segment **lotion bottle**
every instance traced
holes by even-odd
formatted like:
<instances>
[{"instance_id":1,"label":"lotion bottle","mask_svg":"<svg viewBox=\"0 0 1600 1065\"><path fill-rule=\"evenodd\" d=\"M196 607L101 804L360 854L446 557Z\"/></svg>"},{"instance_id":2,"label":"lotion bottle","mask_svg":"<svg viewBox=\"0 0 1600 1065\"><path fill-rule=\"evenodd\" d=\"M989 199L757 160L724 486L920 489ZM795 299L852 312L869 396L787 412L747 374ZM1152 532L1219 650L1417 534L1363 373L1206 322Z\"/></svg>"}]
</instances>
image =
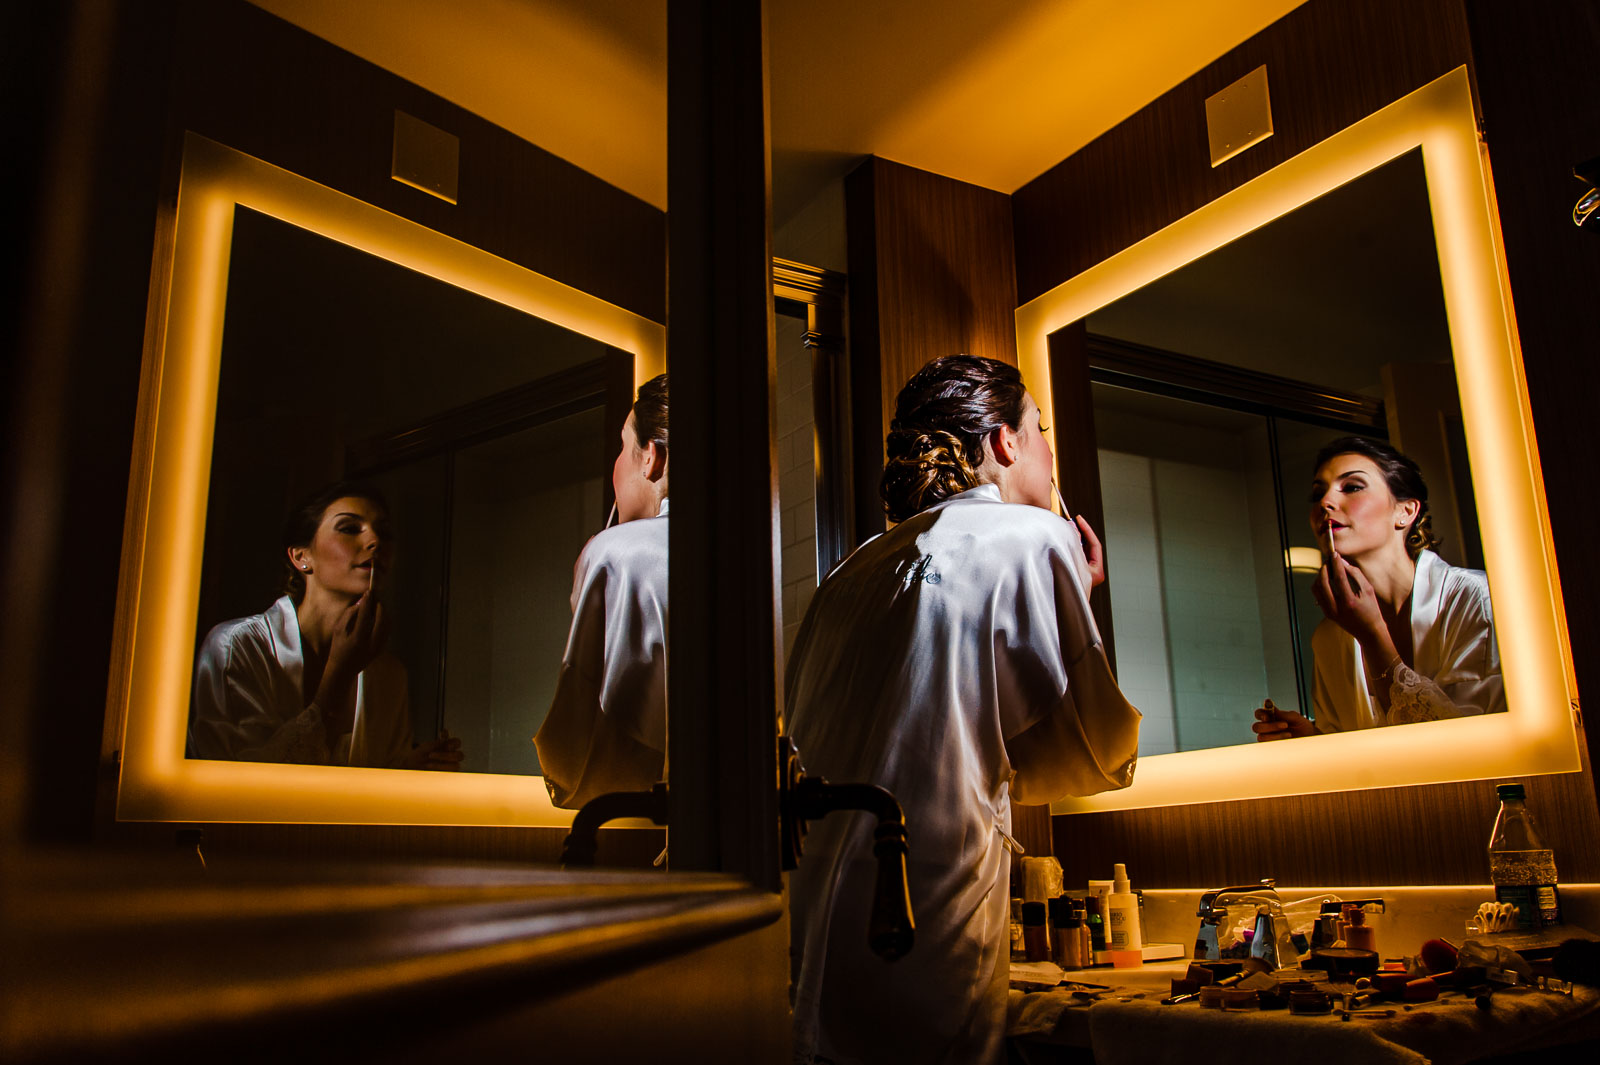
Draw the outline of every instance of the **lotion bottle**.
<instances>
[{"instance_id":1,"label":"lotion bottle","mask_svg":"<svg viewBox=\"0 0 1600 1065\"><path fill-rule=\"evenodd\" d=\"M1139 919L1138 898L1132 891L1124 863L1116 863L1114 874L1113 889L1106 901L1107 945L1110 950L1141 950L1143 945Z\"/></svg>"}]
</instances>

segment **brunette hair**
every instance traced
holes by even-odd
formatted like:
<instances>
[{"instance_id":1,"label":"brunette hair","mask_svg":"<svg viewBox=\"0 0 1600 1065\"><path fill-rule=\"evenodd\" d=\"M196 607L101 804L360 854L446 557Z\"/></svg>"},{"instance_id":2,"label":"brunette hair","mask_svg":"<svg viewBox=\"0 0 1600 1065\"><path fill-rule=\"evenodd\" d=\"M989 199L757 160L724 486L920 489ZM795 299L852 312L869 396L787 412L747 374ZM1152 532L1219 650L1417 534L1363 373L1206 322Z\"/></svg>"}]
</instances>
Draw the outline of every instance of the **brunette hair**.
<instances>
[{"instance_id":1,"label":"brunette hair","mask_svg":"<svg viewBox=\"0 0 1600 1065\"><path fill-rule=\"evenodd\" d=\"M387 501L380 491L368 484L351 481L339 481L322 488L290 511L284 523L282 535L283 559L286 572L285 591L298 604L303 599L306 588L304 574L289 561L286 553L290 548L307 546L312 543L326 511L336 501L343 498L355 498L375 503L386 515L389 509Z\"/></svg>"},{"instance_id":2,"label":"brunette hair","mask_svg":"<svg viewBox=\"0 0 1600 1065\"><path fill-rule=\"evenodd\" d=\"M1017 368L993 359L964 355L940 357L923 366L901 389L886 441L887 459L879 489L890 520L901 522L928 507L979 484L977 469L985 462L985 437L1003 425L1013 429L1020 427L1026 391Z\"/></svg>"},{"instance_id":3,"label":"brunette hair","mask_svg":"<svg viewBox=\"0 0 1600 1065\"><path fill-rule=\"evenodd\" d=\"M664 449L669 445L668 415L669 399L667 375L663 373L647 381L639 387L636 401L632 405L636 440L641 449L653 443Z\"/></svg>"},{"instance_id":4,"label":"brunette hair","mask_svg":"<svg viewBox=\"0 0 1600 1065\"><path fill-rule=\"evenodd\" d=\"M1434 550L1443 542L1432 532L1428 501L1428 489L1418 464L1385 442L1357 436L1347 436L1330 442L1319 451L1314 462L1314 471L1340 454L1356 454L1370 459L1379 469L1389 490L1397 501L1417 500L1420 505L1417 515L1405 534L1405 547L1413 560L1424 550Z\"/></svg>"}]
</instances>

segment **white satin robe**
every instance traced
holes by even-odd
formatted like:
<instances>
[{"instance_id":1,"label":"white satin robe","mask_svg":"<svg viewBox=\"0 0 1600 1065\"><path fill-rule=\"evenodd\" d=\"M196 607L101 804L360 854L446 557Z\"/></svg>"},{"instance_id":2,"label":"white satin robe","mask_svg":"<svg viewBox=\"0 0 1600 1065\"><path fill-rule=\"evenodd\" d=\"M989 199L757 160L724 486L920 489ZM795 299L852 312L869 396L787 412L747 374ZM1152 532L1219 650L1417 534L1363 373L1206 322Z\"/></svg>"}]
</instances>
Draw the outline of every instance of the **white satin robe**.
<instances>
[{"instance_id":1,"label":"white satin robe","mask_svg":"<svg viewBox=\"0 0 1600 1065\"><path fill-rule=\"evenodd\" d=\"M295 603L285 594L264 613L221 623L209 631L197 656L189 744L190 754L198 758L308 764L330 764L382 768L400 766L413 747L406 671L397 659L381 654L358 676L353 732L329 742L320 714L307 708L302 686L304 659Z\"/></svg>"},{"instance_id":2,"label":"white satin robe","mask_svg":"<svg viewBox=\"0 0 1600 1065\"><path fill-rule=\"evenodd\" d=\"M668 503L664 500L658 516L624 523L600 532L587 543L576 564L572 597L573 620L551 708L534 739L547 786L556 806L576 809L598 795L616 791L647 790L663 777L666 742L668 583Z\"/></svg>"},{"instance_id":3,"label":"white satin robe","mask_svg":"<svg viewBox=\"0 0 1600 1065\"><path fill-rule=\"evenodd\" d=\"M825 1057L839 1063L988 1063L1002 1058L1008 966L1010 798L1030 805L1127 786L1133 778L1140 716L1114 682L1088 604L1088 572L1077 527L1047 510L1002 502L997 488L985 484L930 508L858 548L819 587L798 636L788 675L788 729L808 770L836 782L872 782L893 791L906 812L909 843L908 874L916 927L914 950L903 960L889 964L868 952L866 930L875 877L870 815L837 812L810 826L803 857L790 882L796 1061Z\"/></svg>"},{"instance_id":4,"label":"white satin robe","mask_svg":"<svg viewBox=\"0 0 1600 1065\"><path fill-rule=\"evenodd\" d=\"M1506 704L1486 575L1481 571L1451 566L1431 551L1422 551L1417 558L1410 605L1413 665L1396 667L1390 695L1391 709L1387 712L1369 693L1362 651L1353 637L1331 620L1325 619L1313 633L1314 677L1313 702L1315 721L1321 731L1332 732L1504 711Z\"/></svg>"}]
</instances>

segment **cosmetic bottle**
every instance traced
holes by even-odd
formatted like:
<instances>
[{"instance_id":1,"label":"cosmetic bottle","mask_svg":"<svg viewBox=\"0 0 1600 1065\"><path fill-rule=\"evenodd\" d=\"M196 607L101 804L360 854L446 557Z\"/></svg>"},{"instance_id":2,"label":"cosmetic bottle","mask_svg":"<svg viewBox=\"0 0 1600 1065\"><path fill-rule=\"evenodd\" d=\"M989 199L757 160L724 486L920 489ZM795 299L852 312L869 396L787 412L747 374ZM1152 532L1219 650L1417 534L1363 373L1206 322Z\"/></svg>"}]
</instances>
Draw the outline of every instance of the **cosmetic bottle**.
<instances>
[{"instance_id":1,"label":"cosmetic bottle","mask_svg":"<svg viewBox=\"0 0 1600 1065\"><path fill-rule=\"evenodd\" d=\"M1046 904L1042 902L1024 902L1022 908L1022 919L1025 961L1030 962L1050 961L1050 954L1048 932L1046 924Z\"/></svg>"},{"instance_id":2,"label":"cosmetic bottle","mask_svg":"<svg viewBox=\"0 0 1600 1065\"><path fill-rule=\"evenodd\" d=\"M1107 949L1106 932L1102 906L1104 899L1100 896L1092 894L1085 897L1085 920L1091 943L1091 952L1099 952Z\"/></svg>"},{"instance_id":3,"label":"cosmetic bottle","mask_svg":"<svg viewBox=\"0 0 1600 1065\"><path fill-rule=\"evenodd\" d=\"M1139 951L1143 946L1139 920L1138 898L1132 891L1124 864L1118 862L1115 866L1115 873L1112 892L1107 898L1107 938L1110 950L1127 951Z\"/></svg>"},{"instance_id":4,"label":"cosmetic bottle","mask_svg":"<svg viewBox=\"0 0 1600 1065\"><path fill-rule=\"evenodd\" d=\"M1010 921L1009 925L1010 955L1012 961L1025 961L1025 950L1022 917L1023 898L1013 897L1010 901Z\"/></svg>"},{"instance_id":5,"label":"cosmetic bottle","mask_svg":"<svg viewBox=\"0 0 1600 1065\"><path fill-rule=\"evenodd\" d=\"M1082 952L1083 932L1082 910L1075 906L1075 900L1064 896L1049 900L1048 906L1051 928L1052 960L1065 971L1084 968L1084 960Z\"/></svg>"}]
</instances>

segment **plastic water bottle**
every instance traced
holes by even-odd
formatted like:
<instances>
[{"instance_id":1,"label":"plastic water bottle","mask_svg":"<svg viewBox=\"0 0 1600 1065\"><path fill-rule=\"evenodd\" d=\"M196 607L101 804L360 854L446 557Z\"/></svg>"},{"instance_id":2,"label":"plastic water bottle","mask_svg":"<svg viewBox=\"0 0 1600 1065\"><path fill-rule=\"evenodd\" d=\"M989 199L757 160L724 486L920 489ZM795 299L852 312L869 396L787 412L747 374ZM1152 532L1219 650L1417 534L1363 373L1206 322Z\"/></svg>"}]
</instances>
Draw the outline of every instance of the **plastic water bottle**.
<instances>
[{"instance_id":1,"label":"plastic water bottle","mask_svg":"<svg viewBox=\"0 0 1600 1065\"><path fill-rule=\"evenodd\" d=\"M1489 844L1490 868L1497 901L1514 905L1517 912L1517 926L1521 929L1536 929L1561 922L1556 867L1553 852L1542 841L1533 818L1524 804L1525 790L1521 782L1499 785L1497 791L1501 803Z\"/></svg>"}]
</instances>

